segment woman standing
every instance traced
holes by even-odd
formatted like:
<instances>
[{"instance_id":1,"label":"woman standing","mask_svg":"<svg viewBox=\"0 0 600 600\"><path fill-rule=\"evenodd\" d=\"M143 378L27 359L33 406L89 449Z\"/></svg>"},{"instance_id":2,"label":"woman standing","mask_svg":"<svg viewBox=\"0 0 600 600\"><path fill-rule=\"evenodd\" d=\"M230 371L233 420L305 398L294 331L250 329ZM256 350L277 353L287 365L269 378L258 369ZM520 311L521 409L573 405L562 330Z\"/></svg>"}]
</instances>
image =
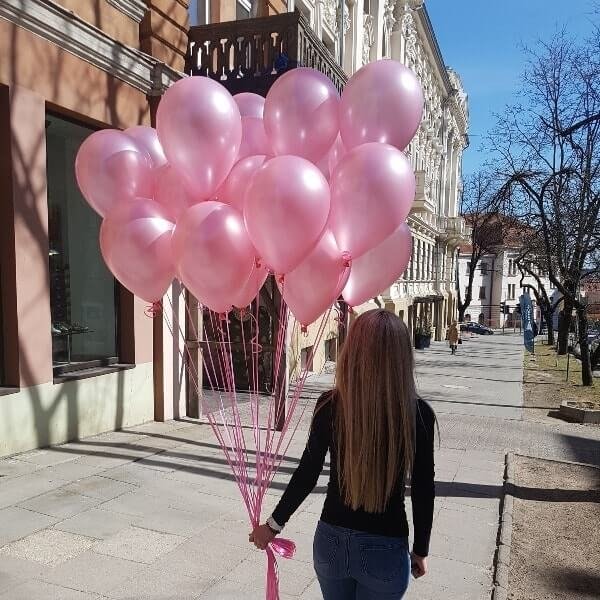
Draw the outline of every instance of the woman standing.
<instances>
[{"instance_id":1,"label":"woman standing","mask_svg":"<svg viewBox=\"0 0 600 600\"><path fill-rule=\"evenodd\" d=\"M256 527L249 539L260 549L266 548L315 486L329 449L331 463L327 495L315 536L313 548L314 565L325 600L400 600L408 587L411 570L415 577L425 576L434 505L434 440L435 416L429 405L418 397L414 381L412 348L407 328L397 316L384 310L372 310L358 317L351 327L338 363L335 389L321 396L317 403L307 445L298 467L280 501L266 524ZM413 550L409 554L408 527L404 503L406 482L410 478L414 528Z\"/></svg>"},{"instance_id":2,"label":"woman standing","mask_svg":"<svg viewBox=\"0 0 600 600\"><path fill-rule=\"evenodd\" d=\"M447 337L451 352L452 355L456 354L457 348L459 341L460 335L457 323L455 320L448 329Z\"/></svg>"}]
</instances>

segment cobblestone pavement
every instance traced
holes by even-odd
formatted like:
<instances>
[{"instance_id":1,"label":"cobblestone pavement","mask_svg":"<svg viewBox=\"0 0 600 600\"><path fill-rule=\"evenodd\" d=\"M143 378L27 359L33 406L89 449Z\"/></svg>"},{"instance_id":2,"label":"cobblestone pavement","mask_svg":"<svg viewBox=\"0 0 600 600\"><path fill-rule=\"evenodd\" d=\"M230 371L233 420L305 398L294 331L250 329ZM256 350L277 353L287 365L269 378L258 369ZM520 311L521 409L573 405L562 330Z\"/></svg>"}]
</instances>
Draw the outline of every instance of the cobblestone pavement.
<instances>
[{"instance_id":1,"label":"cobblestone pavement","mask_svg":"<svg viewBox=\"0 0 600 600\"><path fill-rule=\"evenodd\" d=\"M148 424L18 456L0 461L0 600L203 600L264 599L264 555L248 546L247 527L238 492L209 427L195 421ZM516 335L467 339L454 358L441 343L417 356L419 387L438 412L442 442L436 458L437 499L429 575L412 585L408 597L413 600L481 600L489 598L505 450L600 464L600 430L576 425L533 423L521 421L521 345ZM280 560L282 600L321 598L311 565L312 535L323 501L326 470L315 490L289 524L285 533L299 544L295 560ZM269 494L265 511L271 509L294 468L305 441L308 418L304 421ZM329 380L315 377L308 382L305 395L309 404Z\"/></svg>"}]
</instances>

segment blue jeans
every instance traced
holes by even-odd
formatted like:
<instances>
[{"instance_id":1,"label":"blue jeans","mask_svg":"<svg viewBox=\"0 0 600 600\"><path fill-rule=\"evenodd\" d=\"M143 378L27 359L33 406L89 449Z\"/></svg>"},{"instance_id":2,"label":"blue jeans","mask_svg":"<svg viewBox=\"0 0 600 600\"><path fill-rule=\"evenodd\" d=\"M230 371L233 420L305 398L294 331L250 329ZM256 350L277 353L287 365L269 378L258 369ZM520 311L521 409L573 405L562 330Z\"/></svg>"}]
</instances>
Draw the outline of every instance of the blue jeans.
<instances>
[{"instance_id":1,"label":"blue jeans","mask_svg":"<svg viewBox=\"0 0 600 600\"><path fill-rule=\"evenodd\" d=\"M313 550L314 565L324 600L400 600L407 590L411 572L408 539L376 535L335 526L319 521L315 535Z\"/></svg>"}]
</instances>

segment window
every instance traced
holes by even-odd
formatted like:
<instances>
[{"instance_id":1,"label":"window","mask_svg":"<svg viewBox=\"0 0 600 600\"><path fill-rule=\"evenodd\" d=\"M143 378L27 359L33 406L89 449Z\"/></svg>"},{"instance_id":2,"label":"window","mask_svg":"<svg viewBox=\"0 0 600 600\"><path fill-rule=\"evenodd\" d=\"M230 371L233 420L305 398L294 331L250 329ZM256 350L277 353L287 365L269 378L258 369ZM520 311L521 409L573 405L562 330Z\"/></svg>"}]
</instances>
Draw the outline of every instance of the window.
<instances>
[{"instance_id":1,"label":"window","mask_svg":"<svg viewBox=\"0 0 600 600\"><path fill-rule=\"evenodd\" d=\"M5 385L4 358L4 335L3 324L2 303L1 284L0 280L0 386Z\"/></svg>"},{"instance_id":2,"label":"window","mask_svg":"<svg viewBox=\"0 0 600 600\"><path fill-rule=\"evenodd\" d=\"M466 271L467 275L469 275L471 271L471 262L467 262L466 267Z\"/></svg>"},{"instance_id":3,"label":"window","mask_svg":"<svg viewBox=\"0 0 600 600\"><path fill-rule=\"evenodd\" d=\"M399 312L399 316L400 320L404 322L405 311L404 310L400 310Z\"/></svg>"},{"instance_id":4,"label":"window","mask_svg":"<svg viewBox=\"0 0 600 600\"><path fill-rule=\"evenodd\" d=\"M101 359L117 359L117 284L105 265L100 253L98 238L101 219L83 199L76 184L74 172L75 156L82 142L93 130L50 115L46 123L48 214L50 293L53 360L55 367Z\"/></svg>"},{"instance_id":5,"label":"window","mask_svg":"<svg viewBox=\"0 0 600 600\"><path fill-rule=\"evenodd\" d=\"M488 271L488 265L486 262L482 262L481 265L481 274L483 275L487 275Z\"/></svg>"},{"instance_id":6,"label":"window","mask_svg":"<svg viewBox=\"0 0 600 600\"><path fill-rule=\"evenodd\" d=\"M302 349L301 352L301 367L302 371L309 371L309 372L313 371L313 346L309 346Z\"/></svg>"},{"instance_id":7,"label":"window","mask_svg":"<svg viewBox=\"0 0 600 600\"><path fill-rule=\"evenodd\" d=\"M237 0L236 5L236 20L246 19L250 18L251 12L251 2L248 0Z\"/></svg>"},{"instance_id":8,"label":"window","mask_svg":"<svg viewBox=\"0 0 600 600\"><path fill-rule=\"evenodd\" d=\"M482 313L479 314L478 320L479 324L485 325L485 315Z\"/></svg>"},{"instance_id":9,"label":"window","mask_svg":"<svg viewBox=\"0 0 600 600\"><path fill-rule=\"evenodd\" d=\"M516 289L516 284L508 284L508 298L509 300L513 300L515 299Z\"/></svg>"},{"instance_id":10,"label":"window","mask_svg":"<svg viewBox=\"0 0 600 600\"><path fill-rule=\"evenodd\" d=\"M479 300L486 299L486 288L485 286L481 286L479 292Z\"/></svg>"}]
</instances>

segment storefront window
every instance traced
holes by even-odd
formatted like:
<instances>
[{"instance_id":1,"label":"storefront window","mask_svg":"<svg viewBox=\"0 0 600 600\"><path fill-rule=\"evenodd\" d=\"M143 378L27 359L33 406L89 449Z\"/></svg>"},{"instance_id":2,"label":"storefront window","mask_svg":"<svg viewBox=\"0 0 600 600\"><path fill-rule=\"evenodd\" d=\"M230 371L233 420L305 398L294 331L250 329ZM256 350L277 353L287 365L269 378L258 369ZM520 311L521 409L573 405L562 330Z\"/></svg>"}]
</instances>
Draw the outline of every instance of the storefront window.
<instances>
[{"instance_id":1,"label":"storefront window","mask_svg":"<svg viewBox=\"0 0 600 600\"><path fill-rule=\"evenodd\" d=\"M101 219L87 204L80 193L75 179L74 168L76 154L82 142L93 130L48 114L46 125L47 177L49 244L50 297L51 305L53 352L53 364L57 367L82 364L91 361L117 359L117 333L116 282L105 266L99 250L98 237Z\"/></svg>"}]
</instances>

